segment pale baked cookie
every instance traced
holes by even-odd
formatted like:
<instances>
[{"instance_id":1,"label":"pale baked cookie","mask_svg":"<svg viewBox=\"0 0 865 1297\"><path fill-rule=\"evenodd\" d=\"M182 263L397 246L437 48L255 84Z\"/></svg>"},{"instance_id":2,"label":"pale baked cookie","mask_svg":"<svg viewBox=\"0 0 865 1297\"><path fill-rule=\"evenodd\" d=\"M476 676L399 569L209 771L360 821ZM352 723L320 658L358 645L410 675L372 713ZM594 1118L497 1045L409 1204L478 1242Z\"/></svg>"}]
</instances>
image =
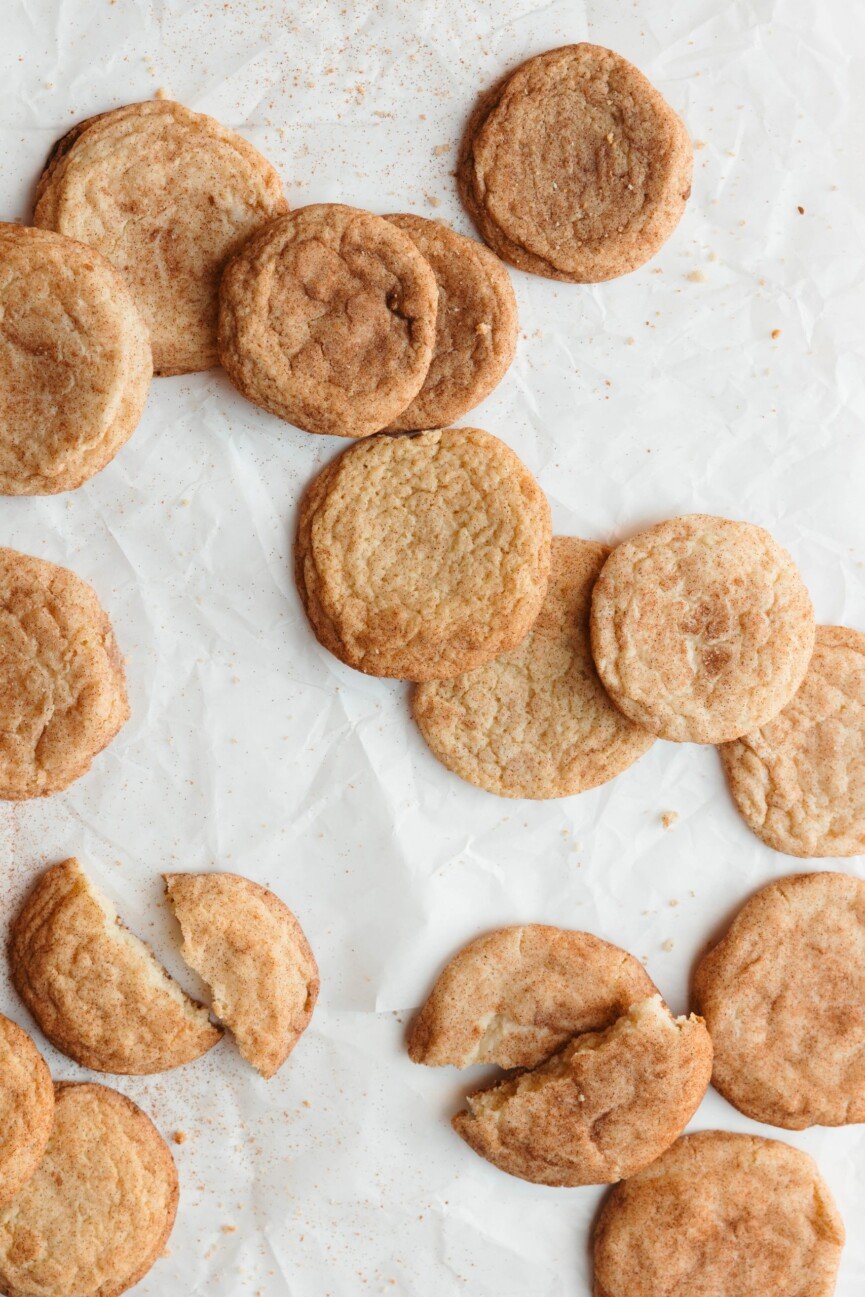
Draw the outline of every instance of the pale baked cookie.
<instances>
[{"instance_id":1,"label":"pale baked cookie","mask_svg":"<svg viewBox=\"0 0 865 1297\"><path fill-rule=\"evenodd\" d=\"M801 857L840 857L865 853L865 633L837 626L817 626L815 649L803 682L787 706L769 723L720 748L729 788L746 825L774 850Z\"/></svg>"},{"instance_id":2,"label":"pale baked cookie","mask_svg":"<svg viewBox=\"0 0 865 1297\"><path fill-rule=\"evenodd\" d=\"M705 1131L682 1137L652 1165L611 1191L596 1224L594 1234L594 1297L756 1297L832 1297L845 1236L843 1224L830 1192L811 1157L781 1142L721 1131Z\"/></svg>"},{"instance_id":3,"label":"pale baked cookie","mask_svg":"<svg viewBox=\"0 0 865 1297\"><path fill-rule=\"evenodd\" d=\"M44 796L63 790L88 771L93 758L110 743L129 717L123 662L109 621L92 588L67 568L0 547L0 798L10 800Z\"/></svg>"},{"instance_id":4,"label":"pale baked cookie","mask_svg":"<svg viewBox=\"0 0 865 1297\"><path fill-rule=\"evenodd\" d=\"M521 645L481 667L454 679L420 684L413 694L413 715L429 747L444 765L466 780L499 796L541 799L569 796L598 786L626 769L652 745L655 737L627 718L610 700L596 673L589 641L589 615L593 585L609 552L601 545L568 537L553 537L550 582L539 617Z\"/></svg>"},{"instance_id":5,"label":"pale baked cookie","mask_svg":"<svg viewBox=\"0 0 865 1297\"><path fill-rule=\"evenodd\" d=\"M504 1172L535 1183L559 1186L611 1183L638 1173L673 1143L699 1106L711 1078L712 1044L703 1022L695 1017L674 1019L658 995L636 1003L606 1031L574 1037L559 1053L534 1069L504 1080L467 1098L468 1108L453 1119L454 1129L474 1150Z\"/></svg>"},{"instance_id":6,"label":"pale baked cookie","mask_svg":"<svg viewBox=\"0 0 865 1297\"><path fill-rule=\"evenodd\" d=\"M865 1122L865 881L844 874L827 872L789 876L766 886L745 903L724 938L703 959L695 973L693 988L699 1011L704 1015L715 1045L714 1085L735 1107L756 1120L791 1129Z\"/></svg>"},{"instance_id":7,"label":"pale baked cookie","mask_svg":"<svg viewBox=\"0 0 865 1297\"><path fill-rule=\"evenodd\" d=\"M548 502L530 472L502 441L479 429L462 428L408 435L378 437L348 450L316 477L303 500L295 548L296 585L320 643L349 665L370 674L420 681L459 675L516 646L528 633L542 606L549 575L551 527Z\"/></svg>"},{"instance_id":8,"label":"pale baked cookie","mask_svg":"<svg viewBox=\"0 0 865 1297\"><path fill-rule=\"evenodd\" d=\"M50 232L0 223L0 493L8 495L50 494L74 489L103 468L134 432L142 413L153 371L149 336L123 278L102 256L74 241Z\"/></svg>"},{"instance_id":9,"label":"pale baked cookie","mask_svg":"<svg viewBox=\"0 0 865 1297\"><path fill-rule=\"evenodd\" d=\"M232 873L164 874L166 891L183 933L182 957L213 990L213 1013L232 1030L241 1055L266 1078L272 1077L284 1062L309 1024L319 991L318 969L312 950L294 914L274 893L249 879Z\"/></svg>"},{"instance_id":10,"label":"pale baked cookie","mask_svg":"<svg viewBox=\"0 0 865 1297\"><path fill-rule=\"evenodd\" d=\"M508 272L500 260L478 241L462 236L441 223L410 214L398 214L386 218L410 237L433 270L439 288L435 344L430 366L421 389L409 406L390 424L389 431L424 430L449 425L479 404L499 384L514 356L518 329L517 302Z\"/></svg>"},{"instance_id":11,"label":"pale baked cookie","mask_svg":"<svg viewBox=\"0 0 865 1297\"><path fill-rule=\"evenodd\" d=\"M158 963L147 946L123 925L110 902L97 890L73 858L43 872L11 928L9 955L13 983L45 1035L58 1049L82 1065L98 1072L137 1075L163 1071L198 1058L220 1040L221 1032L211 1024L206 1008L189 998Z\"/></svg>"},{"instance_id":12,"label":"pale baked cookie","mask_svg":"<svg viewBox=\"0 0 865 1297\"><path fill-rule=\"evenodd\" d=\"M218 363L217 330L219 280L227 260L257 228L288 210L278 173L250 143L211 118L165 99L128 105L82 122L56 143L38 185L34 224L69 236L102 252L125 277L150 332L155 372L164 376L206 369Z\"/></svg>"},{"instance_id":13,"label":"pale baked cookie","mask_svg":"<svg viewBox=\"0 0 865 1297\"><path fill-rule=\"evenodd\" d=\"M617 706L631 719L665 740L719 743L740 737L775 717L795 693L807 670L814 644L815 628L812 603L792 558L762 527L697 513L661 522L615 548L604 566L593 591L591 622L592 650L600 677Z\"/></svg>"},{"instance_id":14,"label":"pale baked cookie","mask_svg":"<svg viewBox=\"0 0 865 1297\"><path fill-rule=\"evenodd\" d=\"M170 1150L146 1114L119 1092L94 1083L57 1084L54 1125L43 1162L15 1199L0 1212L0 1290L8 1297L115 1297L139 1283L163 1252L175 1219L179 1194L177 1173Z\"/></svg>"},{"instance_id":15,"label":"pale baked cookie","mask_svg":"<svg viewBox=\"0 0 865 1297\"><path fill-rule=\"evenodd\" d=\"M575 1035L608 1027L636 1001L652 996L657 990L640 962L627 952L591 934L537 923L498 929L472 941L446 965L414 1021L408 1040L409 1055L415 1062L433 1066L493 1063L505 1068L537 1066Z\"/></svg>"},{"instance_id":16,"label":"pale baked cookie","mask_svg":"<svg viewBox=\"0 0 865 1297\"><path fill-rule=\"evenodd\" d=\"M435 339L438 292L434 273L410 237L385 218L337 203L304 207L269 225L243 247L225 271L220 292L219 343L221 362L238 389L253 403L309 432L362 438L389 425L417 397L430 366Z\"/></svg>"},{"instance_id":17,"label":"pale baked cookie","mask_svg":"<svg viewBox=\"0 0 865 1297\"><path fill-rule=\"evenodd\" d=\"M690 193L694 152L682 121L634 65L608 49L585 43L557 48L527 60L483 97L468 123L456 171L462 199L484 239L497 254L521 269L568 282L599 282L627 273L650 259L676 228Z\"/></svg>"},{"instance_id":18,"label":"pale baked cookie","mask_svg":"<svg viewBox=\"0 0 865 1297\"><path fill-rule=\"evenodd\" d=\"M13 1198L35 1171L43 1157L53 1122L54 1094L51 1078L45 1062L29 1036L13 1021L0 1014L0 1208Z\"/></svg>"}]
</instances>

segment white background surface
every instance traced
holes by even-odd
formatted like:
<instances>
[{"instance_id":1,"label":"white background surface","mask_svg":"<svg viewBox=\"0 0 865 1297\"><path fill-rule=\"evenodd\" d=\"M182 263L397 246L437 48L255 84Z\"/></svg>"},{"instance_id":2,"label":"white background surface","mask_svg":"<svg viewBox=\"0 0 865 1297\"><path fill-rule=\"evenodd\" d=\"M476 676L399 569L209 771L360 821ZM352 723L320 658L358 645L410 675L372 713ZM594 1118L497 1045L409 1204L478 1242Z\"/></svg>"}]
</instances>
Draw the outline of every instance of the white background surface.
<instances>
[{"instance_id":1,"label":"white background surface","mask_svg":"<svg viewBox=\"0 0 865 1297\"><path fill-rule=\"evenodd\" d=\"M165 1131L189 1135L176 1152L183 1194L169 1253L137 1291L155 1297L346 1297L377 1293L424 1297L588 1297L587 1230L603 1191L542 1189L503 1176L452 1135L447 1120L474 1077L412 1066L402 1049L405 1025L443 961L471 936L504 922L537 920L590 929L643 957L674 1009L686 1008L688 973L701 947L756 885L806 866L765 849L735 817L714 750L660 743L631 771L597 792L545 805L498 800L452 777L427 751L408 717L406 687L353 674L316 645L289 576L291 537L301 488L344 444L302 433L246 404L219 372L155 382L142 425L116 461L80 491L55 498L0 500L0 542L70 566L97 587L127 656L133 718L88 776L62 796L0 808L0 932L40 866L77 853L187 986L160 887L160 869L234 868L272 886L298 913L321 963L322 993L312 1026L280 1076L267 1084L243 1066L227 1040L202 1061L162 1077L117 1080ZM701 509L766 524L800 562L821 620L865 628L865 412L863 274L865 259L865 8L845 0L645 0L599 3L472 0L201 2L174 0L3 0L0 22L0 216L28 220L34 182L53 140L79 118L164 90L242 131L280 168L292 206L325 199L438 216L469 232L451 177L457 140L476 93L527 54L588 37L635 60L683 116L698 147L692 198L681 226L653 264L596 289L563 285L513 272L523 328L516 363L498 391L468 420L499 434L525 459L551 497L556 531L613 541L667 515ZM865 1287L865 1137L857 1127L789 1134L749 1123L712 1093L693 1122L781 1136L816 1155L849 1228L838 1294L860 1297ZM0 1010L33 1027L9 986L0 967ZM84 1073L47 1048L55 1076ZM659 822L667 809L680 816L669 832ZM840 865L865 874L863 858Z\"/></svg>"}]
</instances>

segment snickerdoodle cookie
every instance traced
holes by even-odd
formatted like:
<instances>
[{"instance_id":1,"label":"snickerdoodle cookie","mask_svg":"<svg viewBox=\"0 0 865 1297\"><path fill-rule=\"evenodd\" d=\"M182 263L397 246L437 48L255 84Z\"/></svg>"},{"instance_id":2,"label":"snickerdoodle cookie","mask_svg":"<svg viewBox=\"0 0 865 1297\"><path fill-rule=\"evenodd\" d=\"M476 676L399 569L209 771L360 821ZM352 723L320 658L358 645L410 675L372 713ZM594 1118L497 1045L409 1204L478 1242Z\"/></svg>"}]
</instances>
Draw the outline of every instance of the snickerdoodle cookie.
<instances>
[{"instance_id":1,"label":"snickerdoodle cookie","mask_svg":"<svg viewBox=\"0 0 865 1297\"><path fill-rule=\"evenodd\" d=\"M370 674L420 681L459 675L516 646L528 633L542 606L549 575L551 528L549 506L538 484L516 455L499 439L478 429L462 428L369 439L343 453L315 478L303 500L295 548L296 582L311 623L321 643L348 665Z\"/></svg>"},{"instance_id":2,"label":"snickerdoodle cookie","mask_svg":"<svg viewBox=\"0 0 865 1297\"><path fill-rule=\"evenodd\" d=\"M117 1297L139 1282L162 1254L174 1223L178 1200L178 1178L170 1150L143 1110L116 1091L95 1083L57 1084L54 1124L42 1164L21 1191L0 1213L0 1291L8 1297Z\"/></svg>"},{"instance_id":3,"label":"snickerdoodle cookie","mask_svg":"<svg viewBox=\"0 0 865 1297\"><path fill-rule=\"evenodd\" d=\"M865 853L865 633L837 626L817 626L815 648L804 680L787 706L769 723L720 748L728 784L745 823L768 845L778 851L800 857L840 857Z\"/></svg>"},{"instance_id":4,"label":"snickerdoodle cookie","mask_svg":"<svg viewBox=\"0 0 865 1297\"><path fill-rule=\"evenodd\" d=\"M54 1092L48 1068L29 1035L10 1019L0 1014L0 1208L13 1198L35 1171L43 1157L53 1122Z\"/></svg>"},{"instance_id":5,"label":"snickerdoodle cookie","mask_svg":"<svg viewBox=\"0 0 865 1297\"><path fill-rule=\"evenodd\" d=\"M245 140L210 117L167 100L131 104L80 123L55 144L39 183L33 224L70 236L100 251L121 271L128 283L150 333L155 371L162 376L206 369L218 363L217 326L219 281L226 261L257 228L288 210L280 180L274 168Z\"/></svg>"},{"instance_id":6,"label":"snickerdoodle cookie","mask_svg":"<svg viewBox=\"0 0 865 1297\"><path fill-rule=\"evenodd\" d=\"M153 370L148 333L124 280L109 262L90 248L52 232L0 223L0 493L10 495L50 494L74 489L103 468L131 436L143 411Z\"/></svg>"},{"instance_id":7,"label":"snickerdoodle cookie","mask_svg":"<svg viewBox=\"0 0 865 1297\"><path fill-rule=\"evenodd\" d=\"M479 1154L507 1173L536 1183L560 1186L609 1183L634 1175L670 1146L696 1111L711 1080L712 1043L703 1021L695 1017L674 1019L658 995L636 1003L606 1031L577 1036L545 1063L480 1091L467 1099L468 1108L453 1119L454 1130Z\"/></svg>"},{"instance_id":8,"label":"snickerdoodle cookie","mask_svg":"<svg viewBox=\"0 0 865 1297\"><path fill-rule=\"evenodd\" d=\"M650 747L655 737L625 716L612 702L599 680L591 654L589 624L592 588L609 551L601 545L569 537L552 538L550 583L538 620L519 646L479 668L453 679L419 684L413 695L413 715L433 753L450 769L473 784L502 796L538 799L564 797L603 784L628 767Z\"/></svg>"},{"instance_id":9,"label":"snickerdoodle cookie","mask_svg":"<svg viewBox=\"0 0 865 1297\"><path fill-rule=\"evenodd\" d=\"M753 1119L790 1129L865 1122L865 881L838 872L787 876L762 888L742 907L724 938L703 958L694 976L694 998L708 1025L715 1046L714 1085L731 1103Z\"/></svg>"},{"instance_id":10,"label":"snickerdoodle cookie","mask_svg":"<svg viewBox=\"0 0 865 1297\"><path fill-rule=\"evenodd\" d=\"M63 790L88 770L95 755L109 745L129 716L123 663L110 623L92 588L68 569L6 548L0 548L0 799L16 800L44 796Z\"/></svg>"},{"instance_id":11,"label":"snickerdoodle cookie","mask_svg":"<svg viewBox=\"0 0 865 1297\"><path fill-rule=\"evenodd\" d=\"M517 303L509 275L502 262L479 241L466 238L443 224L411 214L399 214L387 218L412 239L433 270L439 288L435 343L432 359L421 390L407 408L388 426L391 431L422 430L443 427L457 420L480 403L502 379L515 353L518 326Z\"/></svg>"},{"instance_id":12,"label":"snickerdoodle cookie","mask_svg":"<svg viewBox=\"0 0 865 1297\"><path fill-rule=\"evenodd\" d=\"M232 873L164 874L166 891L183 933L182 957L213 990L213 1013L231 1029L242 1056L266 1078L272 1077L290 1054L310 1020L319 990L318 970L312 951L297 918L275 894L249 879Z\"/></svg>"},{"instance_id":13,"label":"snickerdoodle cookie","mask_svg":"<svg viewBox=\"0 0 865 1297\"><path fill-rule=\"evenodd\" d=\"M391 424L418 394L429 370L435 340L438 290L434 273L410 236L382 217L340 204L319 204L301 208L271 224L250 240L231 261L223 277L220 295L219 346L222 363L235 385L253 403L309 432L362 438Z\"/></svg>"},{"instance_id":14,"label":"snickerdoodle cookie","mask_svg":"<svg viewBox=\"0 0 865 1297\"><path fill-rule=\"evenodd\" d=\"M462 199L484 239L501 257L522 269L551 278L573 282L601 282L634 270L654 255L676 227L690 194L693 152L684 124L646 78L628 61L608 49L585 43L554 49L529 59L483 96L469 122L462 145L457 172Z\"/></svg>"},{"instance_id":15,"label":"snickerdoodle cookie","mask_svg":"<svg viewBox=\"0 0 865 1297\"><path fill-rule=\"evenodd\" d=\"M591 621L592 650L601 680L618 707L632 720L664 739L717 744L740 737L775 717L794 695L807 670L814 644L815 624L810 598L791 556L762 527L695 513L656 524L613 550L593 590Z\"/></svg>"},{"instance_id":16,"label":"snickerdoodle cookie","mask_svg":"<svg viewBox=\"0 0 865 1297\"><path fill-rule=\"evenodd\" d=\"M594 1297L751 1297L832 1297L844 1238L844 1226L828 1188L810 1156L781 1142L721 1131L704 1131L682 1137L653 1164L611 1190L594 1231Z\"/></svg>"},{"instance_id":17,"label":"snickerdoodle cookie","mask_svg":"<svg viewBox=\"0 0 865 1297\"><path fill-rule=\"evenodd\" d=\"M187 996L158 963L147 946L124 927L110 902L99 892L73 858L43 872L11 928L9 955L13 983L45 1035L56 1047L82 1065L101 1072L138 1075L168 1070L199 1057L220 1040L221 1032L211 1024L207 1010Z\"/></svg>"}]
</instances>

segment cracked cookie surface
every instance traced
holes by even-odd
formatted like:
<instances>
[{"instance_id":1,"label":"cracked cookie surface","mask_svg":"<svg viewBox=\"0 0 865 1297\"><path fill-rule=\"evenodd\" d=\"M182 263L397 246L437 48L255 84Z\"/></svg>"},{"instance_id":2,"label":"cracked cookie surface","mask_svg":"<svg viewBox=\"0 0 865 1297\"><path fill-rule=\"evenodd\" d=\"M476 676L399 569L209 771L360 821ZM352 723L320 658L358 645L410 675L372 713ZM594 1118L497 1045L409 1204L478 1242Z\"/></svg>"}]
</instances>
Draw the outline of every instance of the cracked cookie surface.
<instances>
[{"instance_id":1,"label":"cracked cookie surface","mask_svg":"<svg viewBox=\"0 0 865 1297\"><path fill-rule=\"evenodd\" d=\"M631 719L659 737L679 742L720 743L737 738L775 717L794 695L807 670L814 644L815 626L811 600L791 556L762 527L696 513L662 522L615 548L605 564L593 590L591 618L592 651L600 678L616 705Z\"/></svg>"},{"instance_id":2,"label":"cracked cookie surface","mask_svg":"<svg viewBox=\"0 0 865 1297\"><path fill-rule=\"evenodd\" d=\"M844 1238L844 1227L830 1192L811 1157L783 1143L758 1137L719 1131L704 1131L682 1137L651 1166L611 1190L594 1229L594 1297L752 1297L760 1292L779 1297L832 1297Z\"/></svg>"},{"instance_id":3,"label":"cracked cookie surface","mask_svg":"<svg viewBox=\"0 0 865 1297\"><path fill-rule=\"evenodd\" d=\"M206 369L218 364L217 331L219 281L226 262L258 227L288 210L278 173L246 140L210 117L165 99L128 105L82 122L56 143L39 183L33 224L67 235L97 249L124 275L150 333L156 373L177 374Z\"/></svg>"},{"instance_id":4,"label":"cracked cookie surface","mask_svg":"<svg viewBox=\"0 0 865 1297\"><path fill-rule=\"evenodd\" d=\"M9 549L0 549L0 799L18 800L60 792L88 771L93 758L112 740L129 716L123 664L111 627L93 589L71 571Z\"/></svg>"},{"instance_id":5,"label":"cracked cookie surface","mask_svg":"<svg viewBox=\"0 0 865 1297\"><path fill-rule=\"evenodd\" d=\"M456 172L463 202L484 239L500 256L522 270L570 282L599 282L633 271L656 253L678 224L690 193L694 152L682 121L635 66L606 48L584 43L551 50L527 60L482 97L467 125Z\"/></svg>"},{"instance_id":6,"label":"cracked cookie surface","mask_svg":"<svg viewBox=\"0 0 865 1297\"><path fill-rule=\"evenodd\" d=\"M152 373L149 333L121 276L100 254L56 233L0 223L0 492L9 495L50 494L74 489L103 468L133 433L143 412Z\"/></svg>"},{"instance_id":7,"label":"cracked cookie surface","mask_svg":"<svg viewBox=\"0 0 865 1297\"><path fill-rule=\"evenodd\" d=\"M589 615L592 587L609 552L604 546L569 537L552 538L550 580L544 604L535 624L520 645L476 670L450 680L422 684L413 692L413 716L432 751L446 767L475 785L502 796L542 799L568 796L603 784L635 762L654 743L654 737L615 708L600 682L590 650Z\"/></svg>"},{"instance_id":8,"label":"cracked cookie surface","mask_svg":"<svg viewBox=\"0 0 865 1297\"><path fill-rule=\"evenodd\" d=\"M705 1018L715 1045L714 1086L729 1102L753 1119L794 1130L816 1125L832 1126L865 1121L865 907L865 882L846 874L828 872L788 876L766 886L743 905L724 938L705 956L696 970L693 986L696 1005Z\"/></svg>"},{"instance_id":9,"label":"cracked cookie surface","mask_svg":"<svg viewBox=\"0 0 865 1297\"><path fill-rule=\"evenodd\" d=\"M12 1020L0 1014L0 1208L13 1198L36 1170L43 1157L53 1122L54 1094L51 1078L45 1062L28 1034Z\"/></svg>"},{"instance_id":10,"label":"cracked cookie surface","mask_svg":"<svg viewBox=\"0 0 865 1297\"><path fill-rule=\"evenodd\" d=\"M219 346L222 363L235 385L251 402L307 431L348 437L365 437L389 425L419 393L429 368L435 340L438 291L434 273L410 237L385 218L341 204L318 204L299 209L273 223L246 244L228 266L220 290Z\"/></svg>"}]
</instances>

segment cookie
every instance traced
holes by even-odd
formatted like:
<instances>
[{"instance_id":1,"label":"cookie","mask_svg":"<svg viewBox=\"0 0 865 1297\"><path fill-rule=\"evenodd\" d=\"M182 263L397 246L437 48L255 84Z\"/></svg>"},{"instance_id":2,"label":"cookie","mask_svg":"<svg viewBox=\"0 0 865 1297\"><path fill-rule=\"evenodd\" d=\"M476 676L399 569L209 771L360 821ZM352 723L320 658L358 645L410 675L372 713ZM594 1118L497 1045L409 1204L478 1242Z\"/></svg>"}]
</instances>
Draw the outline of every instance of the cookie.
<instances>
[{"instance_id":1,"label":"cookie","mask_svg":"<svg viewBox=\"0 0 865 1297\"><path fill-rule=\"evenodd\" d=\"M698 1107L710 1081L712 1045L701 1018L673 1018L659 996L637 1002L605 1032L577 1036L547 1062L468 1097L468 1109L452 1119L455 1131L479 1154L506 1173L540 1184L563 1186L610 1183L632 1176L657 1158L677 1138Z\"/></svg>"},{"instance_id":2,"label":"cookie","mask_svg":"<svg viewBox=\"0 0 865 1297\"><path fill-rule=\"evenodd\" d=\"M49 232L0 223L0 493L7 495L51 494L75 489L107 465L133 433L143 412L152 372L149 335L123 279L105 259L77 242Z\"/></svg>"},{"instance_id":3,"label":"cookie","mask_svg":"<svg viewBox=\"0 0 865 1297\"><path fill-rule=\"evenodd\" d=\"M347 451L316 478L303 500L295 548L295 571L299 592L314 630L321 643L345 663L368 674L420 681L459 675L516 646L528 633L542 606L549 575L551 528L548 502L531 474L504 443L480 429L461 428L369 440Z\"/></svg>"},{"instance_id":4,"label":"cookie","mask_svg":"<svg viewBox=\"0 0 865 1297\"><path fill-rule=\"evenodd\" d=\"M738 1109L754 1119L790 1129L865 1122L865 1055L860 1044L865 1038L865 882L846 874L826 872L785 877L761 889L742 907L724 938L704 957L694 975L694 997L715 1042L714 1086Z\"/></svg>"},{"instance_id":5,"label":"cookie","mask_svg":"<svg viewBox=\"0 0 865 1297\"><path fill-rule=\"evenodd\" d=\"M594 1297L753 1297L761 1292L774 1297L832 1297L844 1238L844 1227L829 1190L809 1155L777 1141L720 1131L704 1131L682 1137L652 1165L611 1191L596 1223L594 1234Z\"/></svg>"},{"instance_id":6,"label":"cookie","mask_svg":"<svg viewBox=\"0 0 865 1297\"><path fill-rule=\"evenodd\" d=\"M54 1107L54 1091L48 1068L29 1036L12 1020L0 1015L0 1209L13 1198L34 1173L42 1160L52 1127Z\"/></svg>"},{"instance_id":7,"label":"cookie","mask_svg":"<svg viewBox=\"0 0 865 1297\"><path fill-rule=\"evenodd\" d=\"M69 859L43 872L11 928L9 955L13 983L45 1035L57 1048L83 1066L99 1072L136 1075L165 1071L199 1057L220 1040L221 1032L211 1024L206 1008L187 997L159 964L147 946L124 927L110 902L95 888L75 859Z\"/></svg>"},{"instance_id":8,"label":"cookie","mask_svg":"<svg viewBox=\"0 0 865 1297\"><path fill-rule=\"evenodd\" d=\"M410 214L398 214L386 218L411 238L430 266L436 278L438 293L435 342L431 362L421 389L408 407L390 424L389 431L408 431L434 429L453 423L479 404L500 382L515 355L518 325L517 303L508 273L501 261L479 242L462 236L441 223Z\"/></svg>"},{"instance_id":9,"label":"cookie","mask_svg":"<svg viewBox=\"0 0 865 1297\"><path fill-rule=\"evenodd\" d=\"M472 941L446 965L413 1023L408 1041L409 1054L415 1062L433 1066L451 1065L462 1068L475 1063L494 1063L503 1068L536 1067L575 1035L607 1028L635 1002L654 995L656 988L639 961L623 950L591 934L537 924L501 928Z\"/></svg>"},{"instance_id":10,"label":"cookie","mask_svg":"<svg viewBox=\"0 0 865 1297\"><path fill-rule=\"evenodd\" d=\"M138 1283L163 1253L175 1219L179 1194L177 1173L169 1148L144 1112L119 1092L95 1083L57 1084L54 1124L43 1163L15 1199L0 1212L0 1292L10 1297L117 1297Z\"/></svg>"},{"instance_id":11,"label":"cookie","mask_svg":"<svg viewBox=\"0 0 865 1297\"><path fill-rule=\"evenodd\" d=\"M608 49L585 43L554 49L527 60L483 97L468 123L456 172L462 200L483 238L497 254L518 268L553 279L579 283L601 282L632 271L654 256L678 224L690 193L694 152L682 121L649 82L631 63Z\"/></svg>"},{"instance_id":12,"label":"cookie","mask_svg":"<svg viewBox=\"0 0 865 1297\"><path fill-rule=\"evenodd\" d=\"M787 706L769 723L720 748L728 785L742 817L750 829L775 850L799 857L842 857L865 853L865 633L836 626L817 626L814 652L803 682Z\"/></svg>"},{"instance_id":13,"label":"cookie","mask_svg":"<svg viewBox=\"0 0 865 1297\"><path fill-rule=\"evenodd\" d=\"M443 764L465 780L499 796L540 799L570 796L603 784L627 768L651 746L655 737L628 719L610 700L599 680L590 652L589 615L593 585L609 552L604 546L568 537L554 537L552 542L550 583L538 620L519 646L482 667L453 679L420 684L413 693L413 715L428 745Z\"/></svg>"},{"instance_id":14,"label":"cookie","mask_svg":"<svg viewBox=\"0 0 865 1297\"><path fill-rule=\"evenodd\" d=\"M661 522L616 548L604 566L593 591L591 618L592 651L601 680L618 707L633 721L666 740L717 744L737 738L774 718L795 694L807 670L814 644L815 628L812 603L792 558L762 527L697 513Z\"/></svg>"},{"instance_id":15,"label":"cookie","mask_svg":"<svg viewBox=\"0 0 865 1297\"><path fill-rule=\"evenodd\" d=\"M272 1077L288 1057L310 1021L320 989L316 960L298 921L285 904L270 891L247 878L232 873L164 874L166 891L183 933L182 957L213 990L213 1013L232 1030L241 1055L266 1078Z\"/></svg>"},{"instance_id":16,"label":"cookie","mask_svg":"<svg viewBox=\"0 0 865 1297\"><path fill-rule=\"evenodd\" d=\"M409 236L384 218L340 204L318 204L299 209L269 225L243 247L226 269L220 292L219 346L222 363L236 387L253 403L308 432L362 438L389 425L418 395L430 366L435 341L438 292L434 273Z\"/></svg>"},{"instance_id":17,"label":"cookie","mask_svg":"<svg viewBox=\"0 0 865 1297\"><path fill-rule=\"evenodd\" d=\"M93 589L70 570L7 548L0 548L0 799L17 800L53 794L64 789L88 771L93 758L111 742L129 717L124 667L111 625Z\"/></svg>"},{"instance_id":18,"label":"cookie","mask_svg":"<svg viewBox=\"0 0 865 1297\"><path fill-rule=\"evenodd\" d=\"M39 183L33 224L64 234L98 250L124 275L149 330L156 373L164 375L204 370L218 364L217 329L219 279L227 261L257 228L288 210L278 173L248 142L213 119L167 100L131 104L80 123L55 145Z\"/></svg>"}]
</instances>

